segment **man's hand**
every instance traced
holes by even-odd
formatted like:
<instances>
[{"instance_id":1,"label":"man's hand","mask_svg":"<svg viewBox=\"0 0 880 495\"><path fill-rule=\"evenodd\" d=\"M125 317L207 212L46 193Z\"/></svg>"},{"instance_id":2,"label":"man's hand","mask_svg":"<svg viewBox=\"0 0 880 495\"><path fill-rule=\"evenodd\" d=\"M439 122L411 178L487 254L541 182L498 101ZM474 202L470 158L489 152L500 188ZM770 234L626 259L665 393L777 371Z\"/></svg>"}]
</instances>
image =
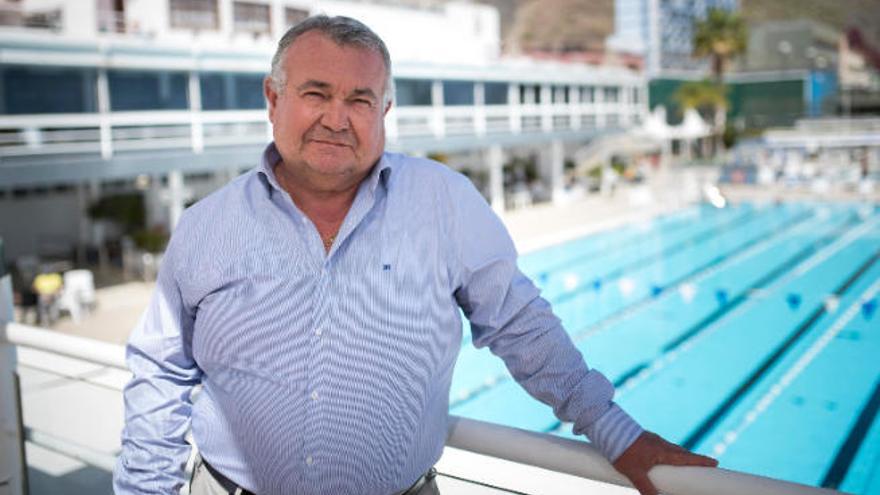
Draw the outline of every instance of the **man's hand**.
<instances>
[{"instance_id":1,"label":"man's hand","mask_svg":"<svg viewBox=\"0 0 880 495\"><path fill-rule=\"evenodd\" d=\"M718 466L718 461L710 457L694 454L675 444L668 442L656 434L645 431L637 439L613 464L615 469L629 479L641 495L655 495L659 494L647 474L655 465L695 466L712 467Z\"/></svg>"}]
</instances>

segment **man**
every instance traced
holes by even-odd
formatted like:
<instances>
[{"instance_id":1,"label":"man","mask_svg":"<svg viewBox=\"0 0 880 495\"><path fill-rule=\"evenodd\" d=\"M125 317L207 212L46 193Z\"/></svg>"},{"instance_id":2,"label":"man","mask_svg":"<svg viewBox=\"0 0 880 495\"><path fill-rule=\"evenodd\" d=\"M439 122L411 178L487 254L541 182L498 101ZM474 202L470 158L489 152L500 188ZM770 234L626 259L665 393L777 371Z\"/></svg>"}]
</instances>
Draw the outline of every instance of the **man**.
<instances>
[{"instance_id":1,"label":"man","mask_svg":"<svg viewBox=\"0 0 880 495\"><path fill-rule=\"evenodd\" d=\"M117 493L169 493L183 485L183 466L191 449L184 438L189 428L200 453L192 482L192 493L323 494L437 494L431 468L440 456L446 436L449 386L461 339L459 306L472 323L473 343L499 354L520 384L591 440L643 494L655 493L646 473L656 463L714 466L713 460L689 453L643 430L611 401L613 388L601 374L588 368L535 286L517 270L515 250L502 224L467 179L434 162L384 152L384 117L390 109L393 91L390 58L382 41L365 26L349 18L320 16L307 19L282 37L264 86L275 136L259 167L194 205L183 216L166 251L153 300L131 337L127 357L134 376L125 392L127 420L114 482ZM192 402L192 389L201 384L199 399Z\"/></svg>"}]
</instances>

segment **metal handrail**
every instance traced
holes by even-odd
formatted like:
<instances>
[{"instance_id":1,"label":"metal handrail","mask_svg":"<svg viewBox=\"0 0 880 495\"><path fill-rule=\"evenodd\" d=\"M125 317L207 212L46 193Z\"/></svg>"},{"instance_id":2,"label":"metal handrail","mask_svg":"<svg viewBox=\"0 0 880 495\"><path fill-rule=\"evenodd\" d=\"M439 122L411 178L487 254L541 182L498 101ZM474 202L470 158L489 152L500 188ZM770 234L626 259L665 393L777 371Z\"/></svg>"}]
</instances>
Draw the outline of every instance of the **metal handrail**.
<instances>
[{"instance_id":1,"label":"metal handrail","mask_svg":"<svg viewBox=\"0 0 880 495\"><path fill-rule=\"evenodd\" d=\"M596 448L586 442L574 440L456 416L450 416L449 434L446 445L454 448L593 480L628 487L632 486L623 476L618 473ZM838 495L842 492L718 468L657 466L648 474L660 492L672 495L704 495L708 493L715 495Z\"/></svg>"},{"instance_id":2,"label":"metal handrail","mask_svg":"<svg viewBox=\"0 0 880 495\"><path fill-rule=\"evenodd\" d=\"M597 449L589 443L451 415L446 446L597 481L629 487L630 483L616 471ZM718 468L656 466L650 473L650 477L659 491L672 495L702 495L706 493L717 495L739 495L745 493L756 495L834 495L842 492ZM17 323L8 323L0 335L0 341L49 352L127 371L124 346L60 333Z\"/></svg>"}]
</instances>

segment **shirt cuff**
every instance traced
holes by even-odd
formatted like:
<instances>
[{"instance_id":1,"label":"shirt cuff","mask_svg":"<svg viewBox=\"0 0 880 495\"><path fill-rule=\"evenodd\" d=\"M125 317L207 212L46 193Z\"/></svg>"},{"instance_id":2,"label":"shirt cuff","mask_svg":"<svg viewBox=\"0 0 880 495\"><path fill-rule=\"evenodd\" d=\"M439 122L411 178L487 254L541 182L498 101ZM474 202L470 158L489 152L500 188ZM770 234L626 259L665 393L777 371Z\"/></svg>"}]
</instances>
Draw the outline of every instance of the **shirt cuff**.
<instances>
[{"instance_id":1,"label":"shirt cuff","mask_svg":"<svg viewBox=\"0 0 880 495\"><path fill-rule=\"evenodd\" d=\"M584 433L605 457L612 463L630 447L644 430L638 423L616 404L612 403L608 411L591 424L585 428Z\"/></svg>"}]
</instances>

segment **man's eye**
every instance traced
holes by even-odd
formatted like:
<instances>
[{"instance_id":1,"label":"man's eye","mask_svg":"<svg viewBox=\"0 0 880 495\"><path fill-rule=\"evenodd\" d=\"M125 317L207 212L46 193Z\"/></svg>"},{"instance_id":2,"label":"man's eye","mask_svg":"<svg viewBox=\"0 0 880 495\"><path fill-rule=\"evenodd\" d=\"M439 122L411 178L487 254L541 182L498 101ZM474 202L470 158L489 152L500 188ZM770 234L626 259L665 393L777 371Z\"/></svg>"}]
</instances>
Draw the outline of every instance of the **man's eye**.
<instances>
[{"instance_id":1,"label":"man's eye","mask_svg":"<svg viewBox=\"0 0 880 495\"><path fill-rule=\"evenodd\" d=\"M310 91L303 94L303 97L311 99L322 99L325 97L322 93L314 91Z\"/></svg>"},{"instance_id":2,"label":"man's eye","mask_svg":"<svg viewBox=\"0 0 880 495\"><path fill-rule=\"evenodd\" d=\"M373 102L371 100L367 99L359 98L360 99L355 99L354 102L357 106L366 108L370 108L373 106Z\"/></svg>"}]
</instances>

